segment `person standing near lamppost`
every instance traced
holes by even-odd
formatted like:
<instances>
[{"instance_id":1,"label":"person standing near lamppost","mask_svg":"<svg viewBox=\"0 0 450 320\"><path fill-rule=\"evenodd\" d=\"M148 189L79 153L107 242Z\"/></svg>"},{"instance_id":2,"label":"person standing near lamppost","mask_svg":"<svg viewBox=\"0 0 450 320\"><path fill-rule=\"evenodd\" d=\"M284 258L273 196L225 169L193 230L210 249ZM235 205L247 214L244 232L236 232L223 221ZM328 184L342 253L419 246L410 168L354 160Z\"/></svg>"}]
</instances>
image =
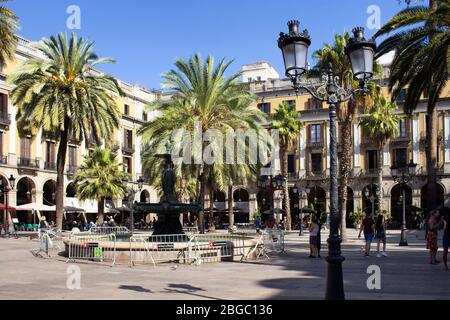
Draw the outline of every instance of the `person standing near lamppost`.
<instances>
[{"instance_id":1,"label":"person standing near lamppost","mask_svg":"<svg viewBox=\"0 0 450 320\"><path fill-rule=\"evenodd\" d=\"M337 109L338 105L350 100L358 93L368 93L368 81L374 76L373 65L376 46L374 42L368 41L364 38L364 28L353 28L354 37L350 38L345 51L351 63L354 78L359 84L359 88L345 87L345 83L339 84L332 66L328 69L326 83L316 87L309 87L301 83L303 75L307 72L307 65L308 49L311 44L311 39L307 29L300 33L298 21L293 20L288 22L289 34L281 33L278 41L278 45L282 52L285 66L286 76L291 79L294 88L297 93L301 90L305 90L320 102L326 102L329 106L330 128L330 216L331 220L329 246L327 286L326 295L327 300L345 300L342 265L345 259L341 254L341 239L339 233L340 223L338 209L338 168L337 163L338 159L337 140Z\"/></svg>"},{"instance_id":2,"label":"person standing near lamppost","mask_svg":"<svg viewBox=\"0 0 450 320\"><path fill-rule=\"evenodd\" d=\"M399 183L401 190L401 196L403 209L402 220L402 225L401 236L399 246L409 246L406 237L407 226L406 223L406 195L405 188L408 183L412 181L416 173L417 164L415 164L412 159L410 163L406 168L399 169L394 165L391 169L391 173L393 178L395 182Z\"/></svg>"}]
</instances>

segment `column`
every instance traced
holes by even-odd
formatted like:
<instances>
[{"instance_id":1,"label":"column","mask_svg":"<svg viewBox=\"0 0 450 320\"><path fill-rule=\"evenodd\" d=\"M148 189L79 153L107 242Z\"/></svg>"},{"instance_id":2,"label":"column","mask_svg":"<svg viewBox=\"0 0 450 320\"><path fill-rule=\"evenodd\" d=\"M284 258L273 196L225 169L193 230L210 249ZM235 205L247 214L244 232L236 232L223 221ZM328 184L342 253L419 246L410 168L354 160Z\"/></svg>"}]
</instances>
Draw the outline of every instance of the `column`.
<instances>
[{"instance_id":1,"label":"column","mask_svg":"<svg viewBox=\"0 0 450 320\"><path fill-rule=\"evenodd\" d=\"M419 123L418 114L413 115L412 126L412 130L413 138L412 136L413 148L413 159L414 163L419 164L420 160L420 138ZM446 164L447 162L447 155L449 160L448 162L450 162L450 154L447 153L450 152L450 147L447 145L449 140L450 128L450 116L446 114L445 121L445 131L446 137L445 154Z\"/></svg>"},{"instance_id":2,"label":"column","mask_svg":"<svg viewBox=\"0 0 450 320\"><path fill-rule=\"evenodd\" d=\"M363 209L362 200L362 191L354 191L354 209L355 211L359 209L361 210Z\"/></svg>"},{"instance_id":3,"label":"column","mask_svg":"<svg viewBox=\"0 0 450 320\"><path fill-rule=\"evenodd\" d=\"M254 215L257 209L257 199L256 194L250 194L249 203L249 221L253 221L254 219Z\"/></svg>"},{"instance_id":4,"label":"column","mask_svg":"<svg viewBox=\"0 0 450 320\"><path fill-rule=\"evenodd\" d=\"M134 158L135 162L135 169L136 175L135 179L137 180L140 176L142 176L141 154L141 137L137 135L135 135L135 141L136 141Z\"/></svg>"},{"instance_id":5,"label":"column","mask_svg":"<svg viewBox=\"0 0 450 320\"><path fill-rule=\"evenodd\" d=\"M445 173L449 173L450 171L450 114L446 112L444 119L444 135L445 155L445 166L444 164Z\"/></svg>"},{"instance_id":6,"label":"column","mask_svg":"<svg viewBox=\"0 0 450 320\"><path fill-rule=\"evenodd\" d=\"M42 145L42 129L40 129L35 139L36 146L35 151L36 151L35 158L39 163L39 167L41 170L44 169L44 162L45 160Z\"/></svg>"},{"instance_id":7,"label":"column","mask_svg":"<svg viewBox=\"0 0 450 320\"><path fill-rule=\"evenodd\" d=\"M306 156L306 128L303 128L301 131L300 139L299 143L300 157L300 177L301 177L305 176L306 172L306 160L305 162Z\"/></svg>"},{"instance_id":8,"label":"column","mask_svg":"<svg viewBox=\"0 0 450 320\"><path fill-rule=\"evenodd\" d=\"M358 124L354 124L354 169L359 171L360 165L361 167L360 160L360 145L361 141L360 128Z\"/></svg>"},{"instance_id":9,"label":"column","mask_svg":"<svg viewBox=\"0 0 450 320\"><path fill-rule=\"evenodd\" d=\"M17 166L16 147L17 125L16 120L16 109L11 103L10 107L11 119L11 124L9 127L9 141L8 162L10 166L14 166L15 167Z\"/></svg>"},{"instance_id":10,"label":"column","mask_svg":"<svg viewBox=\"0 0 450 320\"><path fill-rule=\"evenodd\" d=\"M118 139L117 139L119 147L118 154L118 159L119 163L122 163L123 161L123 155L122 151L123 141L123 136L122 131L123 133L123 129L120 125L119 127L118 132Z\"/></svg>"}]
</instances>

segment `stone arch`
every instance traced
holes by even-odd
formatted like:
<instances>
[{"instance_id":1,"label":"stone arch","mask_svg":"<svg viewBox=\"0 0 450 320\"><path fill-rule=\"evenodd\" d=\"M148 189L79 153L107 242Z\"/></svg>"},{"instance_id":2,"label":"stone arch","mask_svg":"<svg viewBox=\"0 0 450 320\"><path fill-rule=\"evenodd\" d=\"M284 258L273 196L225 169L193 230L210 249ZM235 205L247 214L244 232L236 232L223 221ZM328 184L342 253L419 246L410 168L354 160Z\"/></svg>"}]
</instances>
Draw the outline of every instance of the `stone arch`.
<instances>
[{"instance_id":1,"label":"stone arch","mask_svg":"<svg viewBox=\"0 0 450 320\"><path fill-rule=\"evenodd\" d=\"M250 198L249 194L247 190L243 188L239 188L233 192L233 198L234 202L248 202Z\"/></svg>"},{"instance_id":2,"label":"stone arch","mask_svg":"<svg viewBox=\"0 0 450 320\"><path fill-rule=\"evenodd\" d=\"M56 181L55 181L51 179L45 182L42 189L43 191L43 203L44 205L53 206L57 203L55 203L56 191Z\"/></svg>"},{"instance_id":3,"label":"stone arch","mask_svg":"<svg viewBox=\"0 0 450 320\"><path fill-rule=\"evenodd\" d=\"M6 194L3 189L3 186L9 185L9 182L6 176L2 174L0 174L0 203L5 204L6 200Z\"/></svg>"},{"instance_id":4,"label":"stone arch","mask_svg":"<svg viewBox=\"0 0 450 320\"><path fill-rule=\"evenodd\" d=\"M445 195L446 193L445 186L440 183L436 183L437 201L437 208L442 207L444 206L445 202ZM429 184L427 182L421 189L421 208L424 209L428 209L427 206L427 192Z\"/></svg>"},{"instance_id":5,"label":"stone arch","mask_svg":"<svg viewBox=\"0 0 450 320\"><path fill-rule=\"evenodd\" d=\"M406 209L406 219L409 220L411 212L411 208L413 201L413 190L409 185L405 185L404 190L406 199L403 199L403 195L401 193L401 189L402 189L400 184L396 184L391 191L391 217L393 222L397 224L402 223L403 219L403 201L405 201Z\"/></svg>"},{"instance_id":6,"label":"stone arch","mask_svg":"<svg viewBox=\"0 0 450 320\"><path fill-rule=\"evenodd\" d=\"M327 194L325 190L321 187L317 186L311 188L310 192L308 195L308 206L313 206L316 211L322 212L326 212L327 208L326 207L326 198Z\"/></svg>"},{"instance_id":7,"label":"stone arch","mask_svg":"<svg viewBox=\"0 0 450 320\"><path fill-rule=\"evenodd\" d=\"M150 193L149 191L144 189L140 194L140 202L143 203L149 203L151 202Z\"/></svg>"},{"instance_id":8,"label":"stone arch","mask_svg":"<svg viewBox=\"0 0 450 320\"><path fill-rule=\"evenodd\" d=\"M379 189L378 185L374 184L372 184L365 186L362 190L362 208L365 213L370 213L374 212L375 214L378 212L379 208L379 199L378 195ZM369 191L369 197L366 197L366 191ZM372 203L372 197L374 197L374 201Z\"/></svg>"},{"instance_id":9,"label":"stone arch","mask_svg":"<svg viewBox=\"0 0 450 320\"><path fill-rule=\"evenodd\" d=\"M77 193L76 191L75 184L72 182L68 184L66 188L66 197L69 198L75 198Z\"/></svg>"},{"instance_id":10,"label":"stone arch","mask_svg":"<svg viewBox=\"0 0 450 320\"><path fill-rule=\"evenodd\" d=\"M218 190L217 189L214 193L214 202L226 202L227 197L226 196L225 192Z\"/></svg>"},{"instance_id":11,"label":"stone arch","mask_svg":"<svg viewBox=\"0 0 450 320\"><path fill-rule=\"evenodd\" d=\"M28 177L22 177L17 183L17 187L16 185L17 194L16 196L17 200L17 206L33 203L35 202L36 184L32 178Z\"/></svg>"}]
</instances>

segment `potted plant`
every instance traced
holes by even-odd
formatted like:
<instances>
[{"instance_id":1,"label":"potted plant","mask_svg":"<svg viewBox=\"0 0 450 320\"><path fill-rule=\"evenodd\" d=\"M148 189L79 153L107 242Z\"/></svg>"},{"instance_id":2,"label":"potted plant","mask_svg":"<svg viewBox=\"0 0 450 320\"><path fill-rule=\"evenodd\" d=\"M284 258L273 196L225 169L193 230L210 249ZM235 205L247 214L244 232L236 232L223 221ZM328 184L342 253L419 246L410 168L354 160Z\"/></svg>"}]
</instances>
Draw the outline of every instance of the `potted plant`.
<instances>
[{"instance_id":1,"label":"potted plant","mask_svg":"<svg viewBox=\"0 0 450 320\"><path fill-rule=\"evenodd\" d=\"M360 229L362 221L364 217L364 215L363 211L359 208L357 210L349 214L350 219L353 220L354 225L357 230Z\"/></svg>"}]
</instances>

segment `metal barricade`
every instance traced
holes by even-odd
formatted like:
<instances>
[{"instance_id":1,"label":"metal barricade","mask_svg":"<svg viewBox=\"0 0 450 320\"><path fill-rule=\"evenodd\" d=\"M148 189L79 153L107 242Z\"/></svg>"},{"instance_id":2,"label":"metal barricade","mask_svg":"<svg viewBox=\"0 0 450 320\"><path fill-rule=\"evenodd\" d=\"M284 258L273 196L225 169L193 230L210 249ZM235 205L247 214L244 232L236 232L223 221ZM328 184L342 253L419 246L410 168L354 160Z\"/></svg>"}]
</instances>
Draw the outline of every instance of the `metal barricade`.
<instances>
[{"instance_id":1,"label":"metal barricade","mask_svg":"<svg viewBox=\"0 0 450 320\"><path fill-rule=\"evenodd\" d=\"M189 263L187 254L191 235L172 235L150 236L138 235L130 238L130 266L134 266L137 264L143 264L152 263L154 266L158 263L167 263L171 262L182 263Z\"/></svg>"},{"instance_id":2,"label":"metal barricade","mask_svg":"<svg viewBox=\"0 0 450 320\"><path fill-rule=\"evenodd\" d=\"M240 257L241 263L245 256L245 235L193 235L189 243L189 260L194 263L211 262L218 262L226 260L232 260L236 257Z\"/></svg>"},{"instance_id":3,"label":"metal barricade","mask_svg":"<svg viewBox=\"0 0 450 320\"><path fill-rule=\"evenodd\" d=\"M114 234L104 235L91 235L71 234L66 243L66 248L68 256L67 262L74 262L78 260L82 260L98 262L112 261L112 267L115 263L116 257L116 237Z\"/></svg>"},{"instance_id":4,"label":"metal barricade","mask_svg":"<svg viewBox=\"0 0 450 320\"><path fill-rule=\"evenodd\" d=\"M264 249L266 254L269 253L274 252L280 255L283 254L287 254L285 250L284 232L283 230L275 229L267 229L262 231L262 237L264 244Z\"/></svg>"},{"instance_id":5,"label":"metal barricade","mask_svg":"<svg viewBox=\"0 0 450 320\"><path fill-rule=\"evenodd\" d=\"M195 234L199 233L199 231L197 227L183 227L183 232L187 234Z\"/></svg>"},{"instance_id":6,"label":"metal barricade","mask_svg":"<svg viewBox=\"0 0 450 320\"><path fill-rule=\"evenodd\" d=\"M105 235L113 234L117 237L130 235L131 233L129 229L125 227L115 227L103 226L101 227L94 227L90 229L90 233L92 234Z\"/></svg>"}]
</instances>

